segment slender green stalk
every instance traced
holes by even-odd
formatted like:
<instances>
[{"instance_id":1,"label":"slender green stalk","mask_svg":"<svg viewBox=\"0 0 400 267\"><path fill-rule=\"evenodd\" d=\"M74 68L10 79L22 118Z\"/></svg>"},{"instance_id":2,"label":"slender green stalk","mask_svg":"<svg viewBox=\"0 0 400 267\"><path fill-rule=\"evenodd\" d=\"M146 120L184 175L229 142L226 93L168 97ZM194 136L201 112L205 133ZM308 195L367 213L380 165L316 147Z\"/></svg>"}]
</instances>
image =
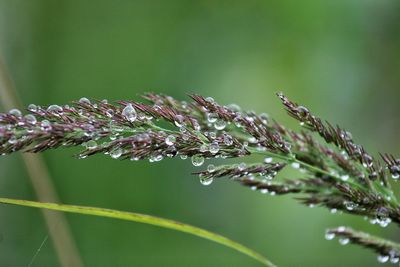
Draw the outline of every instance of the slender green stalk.
<instances>
[{"instance_id":1,"label":"slender green stalk","mask_svg":"<svg viewBox=\"0 0 400 267\"><path fill-rule=\"evenodd\" d=\"M7 204L45 209L65 212L112 218L148 224L170 229L190 234L219 243L238 251L256 260L266 266L272 267L276 266L263 256L260 254L240 244L225 237L194 226L171 220L153 216L143 214L100 208L84 206L68 205L52 203L46 203L31 201L6 198L0 198L0 203Z\"/></svg>"}]
</instances>

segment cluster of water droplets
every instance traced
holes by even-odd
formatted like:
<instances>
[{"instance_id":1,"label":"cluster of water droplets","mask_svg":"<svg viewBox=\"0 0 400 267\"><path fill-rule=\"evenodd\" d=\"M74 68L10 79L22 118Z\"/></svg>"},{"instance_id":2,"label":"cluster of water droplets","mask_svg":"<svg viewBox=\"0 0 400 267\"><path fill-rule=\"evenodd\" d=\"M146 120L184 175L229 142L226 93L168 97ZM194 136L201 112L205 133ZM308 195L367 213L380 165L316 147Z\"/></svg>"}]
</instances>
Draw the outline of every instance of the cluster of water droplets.
<instances>
[{"instance_id":1,"label":"cluster of water droplets","mask_svg":"<svg viewBox=\"0 0 400 267\"><path fill-rule=\"evenodd\" d=\"M348 237L342 236L338 239L339 244L344 245L346 245L350 243L350 239ZM336 237L335 233L330 231L326 231L325 235L325 239L328 240L332 240ZM337 229L338 232L343 232L347 229L343 226L342 226Z\"/></svg>"}]
</instances>

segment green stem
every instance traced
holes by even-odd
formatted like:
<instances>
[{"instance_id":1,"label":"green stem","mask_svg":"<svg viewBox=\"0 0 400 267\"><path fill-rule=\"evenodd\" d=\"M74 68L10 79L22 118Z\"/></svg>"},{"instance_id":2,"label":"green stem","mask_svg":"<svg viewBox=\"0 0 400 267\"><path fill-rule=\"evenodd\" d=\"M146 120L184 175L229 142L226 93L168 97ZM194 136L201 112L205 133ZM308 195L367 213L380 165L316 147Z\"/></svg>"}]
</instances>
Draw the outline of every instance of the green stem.
<instances>
[{"instance_id":1,"label":"green stem","mask_svg":"<svg viewBox=\"0 0 400 267\"><path fill-rule=\"evenodd\" d=\"M329 172L320 168L309 164L300 160L296 159L296 158L291 156L287 156L268 151L260 151L254 148L249 147L248 149L251 153L256 154L258 154L275 158L280 159L286 162L295 162L308 169L320 173L324 174L333 178L339 181L342 181L340 176L337 175ZM383 189L381 185L380 190L376 188L378 187L374 186L371 189L375 190L382 194L391 196L389 200L385 199L386 200L394 207L398 207L399 205L397 198L395 197L393 193L385 192L384 193ZM362 185L358 183L357 183L350 178L345 182L347 183L354 187L366 192L369 190Z\"/></svg>"},{"instance_id":2,"label":"green stem","mask_svg":"<svg viewBox=\"0 0 400 267\"><path fill-rule=\"evenodd\" d=\"M183 232L216 242L240 252L256 260L266 266L274 267L276 266L260 254L238 243L218 234L193 226L179 222L158 217L143 214L100 208L84 206L68 205L52 203L46 203L31 201L6 198L0 198L0 203L7 204L45 209L65 212L113 218L123 220L131 221L148 224Z\"/></svg>"}]
</instances>

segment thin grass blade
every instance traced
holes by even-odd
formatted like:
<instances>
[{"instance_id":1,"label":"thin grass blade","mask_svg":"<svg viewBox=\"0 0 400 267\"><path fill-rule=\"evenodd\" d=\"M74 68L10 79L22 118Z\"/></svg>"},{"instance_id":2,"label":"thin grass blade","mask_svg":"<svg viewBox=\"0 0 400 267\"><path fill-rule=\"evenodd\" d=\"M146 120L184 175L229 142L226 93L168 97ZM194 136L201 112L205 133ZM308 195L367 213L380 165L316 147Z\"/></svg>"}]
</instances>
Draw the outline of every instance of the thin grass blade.
<instances>
[{"instance_id":1,"label":"thin grass blade","mask_svg":"<svg viewBox=\"0 0 400 267\"><path fill-rule=\"evenodd\" d=\"M216 242L240 252L256 260L266 266L272 267L276 266L263 256L260 254L238 243L218 234L193 226L176 221L144 214L107 209L94 207L48 203L24 200L5 198L0 198L0 203L7 204L11 204L21 206L38 208L58 211L96 216L102 217L106 217L148 224L183 232Z\"/></svg>"}]
</instances>

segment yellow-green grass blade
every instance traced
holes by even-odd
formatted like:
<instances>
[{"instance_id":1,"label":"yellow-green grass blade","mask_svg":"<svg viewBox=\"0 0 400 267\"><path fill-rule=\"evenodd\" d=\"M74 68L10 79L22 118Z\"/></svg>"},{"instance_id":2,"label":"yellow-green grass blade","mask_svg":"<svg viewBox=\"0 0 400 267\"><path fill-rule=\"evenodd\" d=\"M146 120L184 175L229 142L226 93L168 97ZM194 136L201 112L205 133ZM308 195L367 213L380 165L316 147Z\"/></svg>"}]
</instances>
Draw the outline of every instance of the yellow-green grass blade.
<instances>
[{"instance_id":1,"label":"yellow-green grass blade","mask_svg":"<svg viewBox=\"0 0 400 267\"><path fill-rule=\"evenodd\" d=\"M144 214L107 209L94 207L48 203L24 200L5 198L0 198L0 203L39 208L72 213L106 217L148 224L183 232L216 242L236 250L256 260L266 266L273 267L276 266L263 256L260 254L238 243L218 234L193 226L176 221Z\"/></svg>"}]
</instances>

